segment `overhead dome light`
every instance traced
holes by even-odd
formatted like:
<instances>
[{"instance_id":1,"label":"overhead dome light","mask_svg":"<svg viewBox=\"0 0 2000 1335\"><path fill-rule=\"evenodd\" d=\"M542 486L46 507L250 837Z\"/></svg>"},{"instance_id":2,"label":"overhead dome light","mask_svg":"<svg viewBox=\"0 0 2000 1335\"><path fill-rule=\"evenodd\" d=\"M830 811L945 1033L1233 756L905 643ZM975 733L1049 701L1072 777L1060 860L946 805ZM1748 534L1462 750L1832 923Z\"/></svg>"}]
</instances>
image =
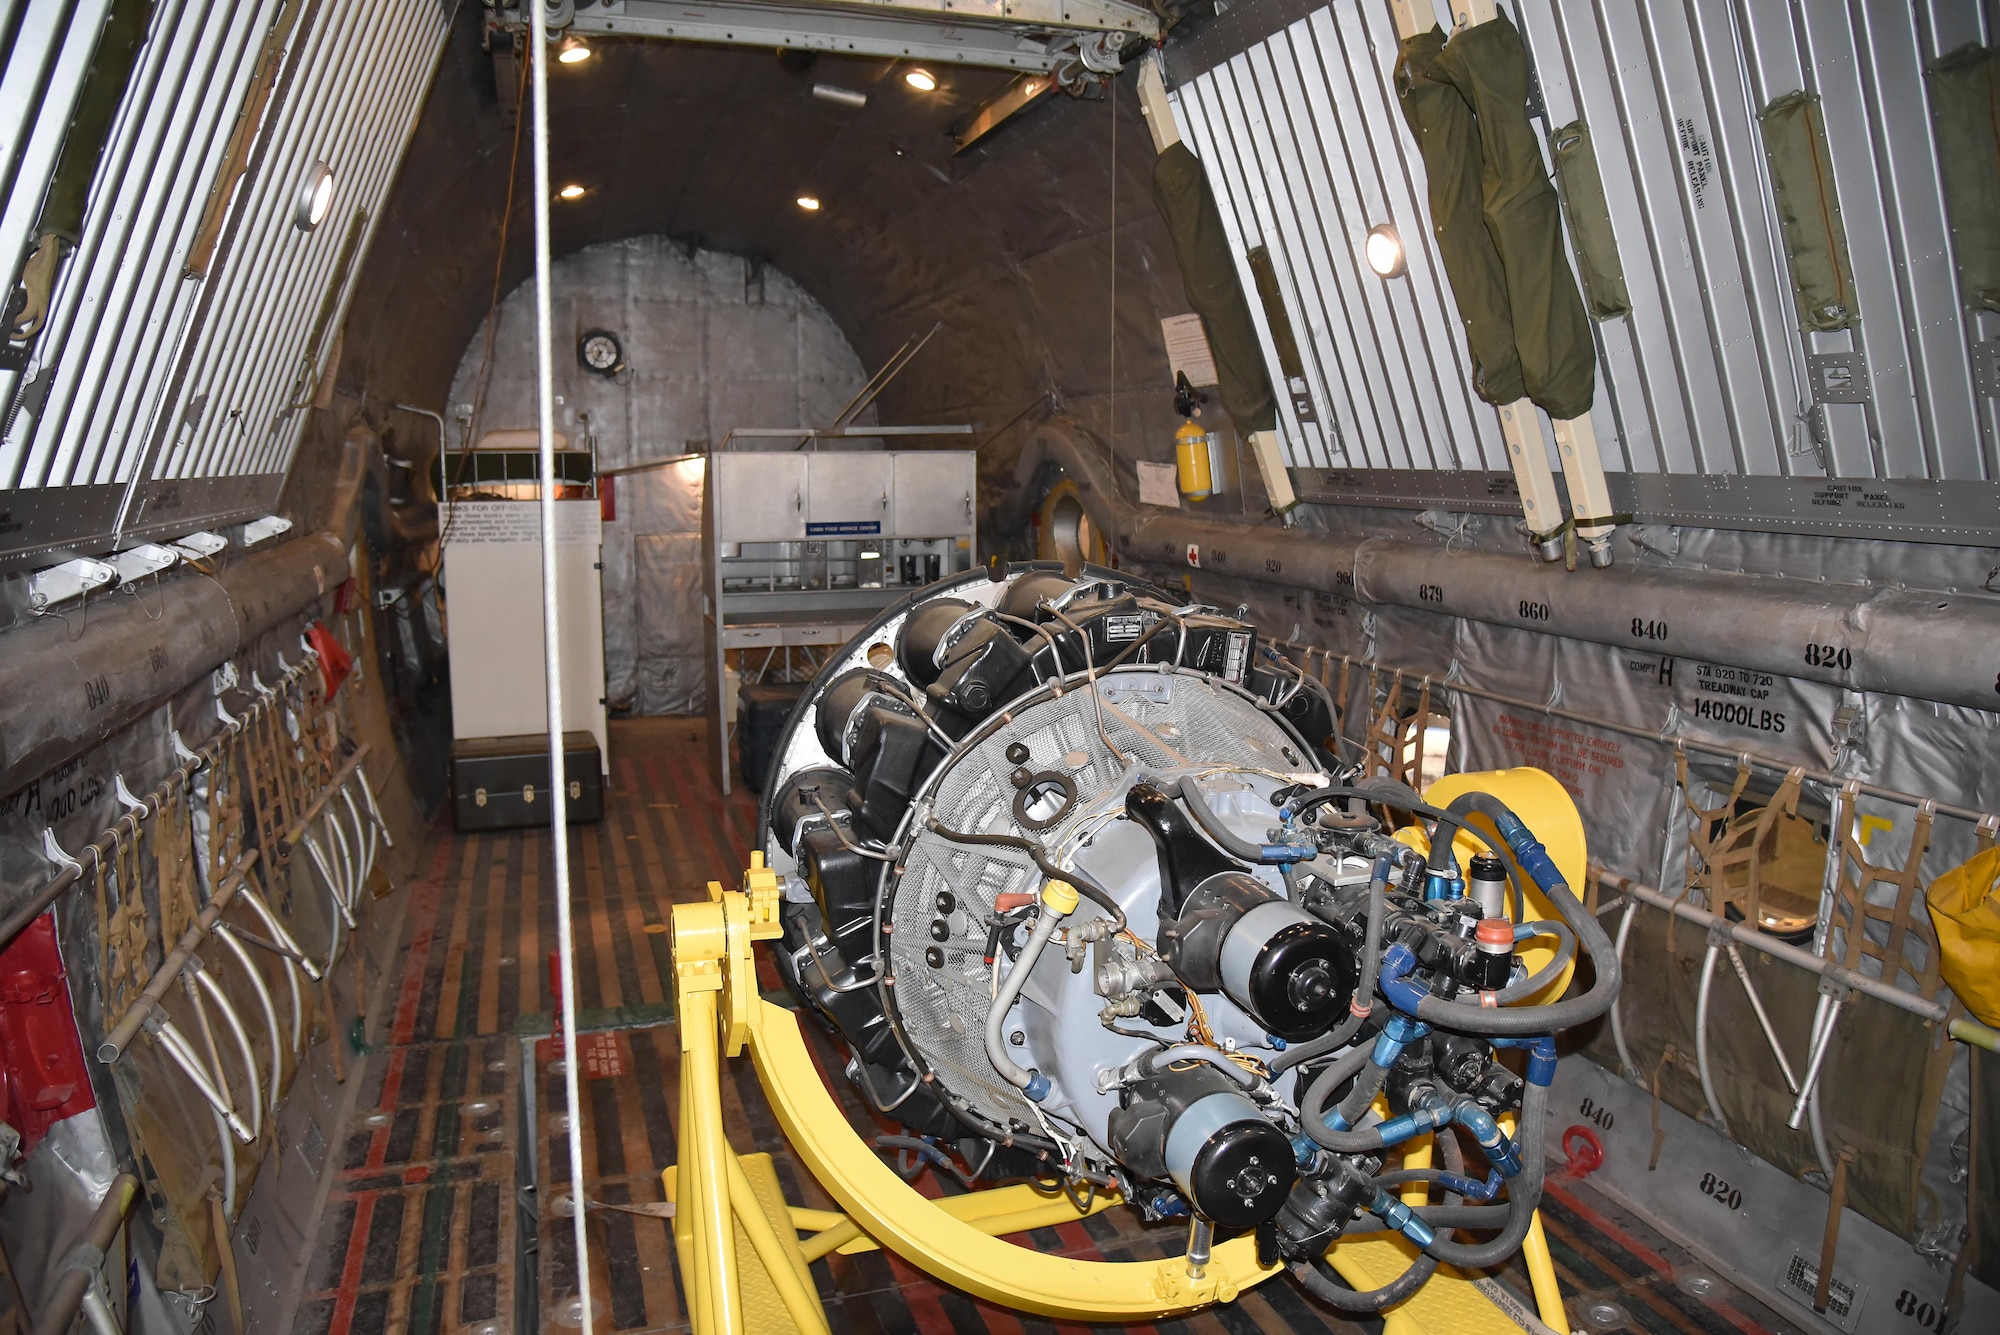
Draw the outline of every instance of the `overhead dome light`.
<instances>
[{"instance_id":1,"label":"overhead dome light","mask_svg":"<svg viewBox=\"0 0 2000 1335\"><path fill-rule=\"evenodd\" d=\"M904 77L907 84L918 91L927 93L935 90L938 85L937 78L929 71L920 67L907 71Z\"/></svg>"},{"instance_id":2,"label":"overhead dome light","mask_svg":"<svg viewBox=\"0 0 2000 1335\"><path fill-rule=\"evenodd\" d=\"M1406 255L1400 236L1394 226L1384 223L1370 229L1365 240L1365 254L1368 265L1379 276L1388 279L1399 277L1406 271Z\"/></svg>"},{"instance_id":3,"label":"overhead dome light","mask_svg":"<svg viewBox=\"0 0 2000 1335\"><path fill-rule=\"evenodd\" d=\"M796 200L797 205L803 210L810 212L818 211L821 207L821 202L817 197L809 195L801 195Z\"/></svg>"},{"instance_id":4,"label":"overhead dome light","mask_svg":"<svg viewBox=\"0 0 2000 1335\"><path fill-rule=\"evenodd\" d=\"M592 57L593 51L583 40L574 35L565 38L559 46L557 58L560 64L576 64L586 61Z\"/></svg>"},{"instance_id":5,"label":"overhead dome light","mask_svg":"<svg viewBox=\"0 0 2000 1335\"><path fill-rule=\"evenodd\" d=\"M1376 274L1385 279L1401 276L1406 269L1406 255L1399 233L1393 225L1384 223L1372 227L1367 234L1364 247L1367 263Z\"/></svg>"},{"instance_id":6,"label":"overhead dome light","mask_svg":"<svg viewBox=\"0 0 2000 1335\"><path fill-rule=\"evenodd\" d=\"M574 200L580 198L587 193L585 187L572 183L562 187L559 192L559 197L565 200Z\"/></svg>"},{"instance_id":7,"label":"overhead dome light","mask_svg":"<svg viewBox=\"0 0 2000 1335\"><path fill-rule=\"evenodd\" d=\"M309 169L296 197L294 216L294 223L300 230L309 232L316 228L329 212L334 188L334 178L330 167L322 161L316 161Z\"/></svg>"}]
</instances>

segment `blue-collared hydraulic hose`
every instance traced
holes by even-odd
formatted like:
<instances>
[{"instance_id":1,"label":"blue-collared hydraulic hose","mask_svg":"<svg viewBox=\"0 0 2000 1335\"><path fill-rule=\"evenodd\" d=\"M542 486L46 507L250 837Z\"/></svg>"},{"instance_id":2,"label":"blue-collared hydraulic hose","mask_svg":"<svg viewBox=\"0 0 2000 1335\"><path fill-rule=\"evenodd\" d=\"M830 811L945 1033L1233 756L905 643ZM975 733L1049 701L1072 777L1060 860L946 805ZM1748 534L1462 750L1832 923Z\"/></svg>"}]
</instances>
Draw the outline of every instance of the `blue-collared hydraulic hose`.
<instances>
[{"instance_id":1,"label":"blue-collared hydraulic hose","mask_svg":"<svg viewBox=\"0 0 2000 1335\"><path fill-rule=\"evenodd\" d=\"M1422 1106L1371 1127L1351 1131L1333 1125L1335 1114L1312 1116L1308 1108L1302 1120L1308 1134L1319 1144L1338 1153L1376 1153L1456 1123L1471 1133L1492 1165L1505 1178L1513 1178L1521 1172L1522 1159L1520 1147L1500 1129L1492 1115L1469 1099L1448 1100L1434 1097Z\"/></svg>"},{"instance_id":2,"label":"blue-collared hydraulic hose","mask_svg":"<svg viewBox=\"0 0 2000 1335\"><path fill-rule=\"evenodd\" d=\"M1621 972L1614 948L1598 922L1577 899L1537 838L1503 803L1486 793L1470 792L1454 800L1450 810L1462 820L1464 812L1476 811L1489 817L1520 864L1560 912L1595 969L1595 980L1587 993L1546 1004L1514 1008L1473 1005L1439 999L1406 978L1416 967L1415 957L1398 942L1384 951L1379 987L1394 1007L1419 1019L1455 1031L1486 1036L1530 1036L1558 1031L1593 1020L1608 1010L1620 986Z\"/></svg>"},{"instance_id":3,"label":"blue-collared hydraulic hose","mask_svg":"<svg viewBox=\"0 0 2000 1335\"><path fill-rule=\"evenodd\" d=\"M1493 1039L1492 1046L1496 1048L1518 1048L1527 1050L1530 1055L1525 1077L1529 1083L1546 1087L1553 1082L1557 1060L1557 1052L1553 1034Z\"/></svg>"},{"instance_id":4,"label":"blue-collared hydraulic hose","mask_svg":"<svg viewBox=\"0 0 2000 1335\"><path fill-rule=\"evenodd\" d=\"M1359 1122L1386 1081L1387 1075L1406 1047L1428 1034L1429 1026L1399 1015L1392 1016L1372 1047L1366 1065L1362 1067L1350 1091L1334 1111L1326 1115L1324 1124L1332 1130L1341 1132Z\"/></svg>"},{"instance_id":5,"label":"blue-collared hydraulic hose","mask_svg":"<svg viewBox=\"0 0 2000 1335\"><path fill-rule=\"evenodd\" d=\"M1309 1291L1339 1311L1358 1314L1377 1313L1408 1298L1430 1278L1439 1263L1426 1249L1394 1282L1376 1289L1358 1292L1347 1287L1322 1259L1293 1263L1293 1273ZM1438 1241L1436 1233L1443 1229L1446 1242L1451 1238L1450 1228L1460 1226L1457 1221L1437 1222L1409 1211L1393 1197L1379 1190L1370 1208L1374 1213L1347 1225L1345 1232L1351 1234L1391 1227L1388 1219L1401 1216L1395 1227L1427 1249ZM1434 1208L1438 1214L1467 1216L1467 1226L1498 1226L1499 1220L1488 1223L1481 1212L1506 1213L1489 1207L1462 1207L1452 1185L1440 1183L1446 1193L1444 1205ZM1462 1151L1455 1140L1448 1138L1439 1144L1447 1171L1439 1176L1455 1183L1465 1181ZM1389 1184L1378 1178L1378 1187Z\"/></svg>"},{"instance_id":6,"label":"blue-collared hydraulic hose","mask_svg":"<svg viewBox=\"0 0 2000 1335\"><path fill-rule=\"evenodd\" d=\"M1419 1216L1411 1206L1380 1188L1367 1208L1393 1230L1401 1233L1421 1248L1428 1248L1436 1239L1435 1230Z\"/></svg>"},{"instance_id":7,"label":"blue-collared hydraulic hose","mask_svg":"<svg viewBox=\"0 0 2000 1335\"><path fill-rule=\"evenodd\" d=\"M1182 776L1177 786L1177 792L1190 812L1206 834L1226 852L1242 861L1264 865L1289 865L1310 860L1319 854L1319 848L1310 842L1296 843L1255 844L1243 839L1228 828L1207 804L1192 776Z\"/></svg>"},{"instance_id":8,"label":"blue-collared hydraulic hose","mask_svg":"<svg viewBox=\"0 0 2000 1335\"><path fill-rule=\"evenodd\" d=\"M1461 1101L1453 1109L1453 1119L1472 1133L1488 1160L1503 1177L1510 1178L1517 1176L1522 1168L1518 1149L1486 1110L1469 1101Z\"/></svg>"},{"instance_id":9,"label":"blue-collared hydraulic hose","mask_svg":"<svg viewBox=\"0 0 2000 1335\"><path fill-rule=\"evenodd\" d=\"M1507 1188L1509 1200L1506 1221L1499 1234L1483 1244L1461 1244L1441 1237L1425 1248L1426 1253L1447 1264L1464 1268L1482 1268L1499 1263L1517 1252L1533 1220L1545 1182L1544 1150L1542 1145L1549 1087L1530 1083L1525 1088L1519 1134L1513 1144L1518 1156L1518 1171L1509 1177Z\"/></svg>"},{"instance_id":10,"label":"blue-collared hydraulic hose","mask_svg":"<svg viewBox=\"0 0 2000 1335\"><path fill-rule=\"evenodd\" d=\"M1521 1170L1505 1183L1508 1199L1505 1206L1471 1206L1419 1207L1414 1213L1432 1228L1452 1227L1501 1230L1494 1238L1480 1244L1461 1244L1441 1236L1424 1248L1426 1254L1444 1263L1468 1269L1484 1268L1504 1261L1518 1250L1530 1226L1545 1183L1545 1162L1541 1139L1549 1092L1545 1086L1529 1085L1525 1092L1518 1149ZM1350 1234L1370 1231L1365 1219L1347 1230ZM1450 1147L1450 1137L1439 1137L1439 1147Z\"/></svg>"},{"instance_id":11,"label":"blue-collared hydraulic hose","mask_svg":"<svg viewBox=\"0 0 2000 1335\"><path fill-rule=\"evenodd\" d=\"M1445 1169L1428 1169L1395 1169L1377 1174L1372 1180L1381 1187L1395 1187L1419 1182L1434 1185L1440 1190L1464 1196L1468 1200L1484 1203L1494 1200L1506 1180L1497 1168L1492 1170L1483 1182Z\"/></svg>"},{"instance_id":12,"label":"blue-collared hydraulic hose","mask_svg":"<svg viewBox=\"0 0 2000 1335\"><path fill-rule=\"evenodd\" d=\"M1499 1229L1498 1235L1483 1244L1461 1244L1442 1236L1424 1248L1426 1255L1450 1265L1477 1269L1500 1263L1517 1251L1526 1235L1545 1185L1545 1161L1542 1141L1549 1094L1548 1086L1529 1083L1525 1088L1520 1130L1510 1144L1518 1156L1519 1172L1504 1181L1508 1199L1505 1205L1418 1207L1416 1215L1433 1228ZM1314 1128L1314 1118L1308 1115L1303 1120L1316 1141L1340 1153L1372 1152L1375 1127L1331 1137ZM1449 1134L1438 1138L1448 1171L1463 1176L1455 1139ZM1385 1227L1365 1218L1347 1227L1348 1234L1367 1233ZM1392 1185L1397 1179L1391 1175L1382 1185ZM1330 1138L1344 1143L1327 1145Z\"/></svg>"}]
</instances>

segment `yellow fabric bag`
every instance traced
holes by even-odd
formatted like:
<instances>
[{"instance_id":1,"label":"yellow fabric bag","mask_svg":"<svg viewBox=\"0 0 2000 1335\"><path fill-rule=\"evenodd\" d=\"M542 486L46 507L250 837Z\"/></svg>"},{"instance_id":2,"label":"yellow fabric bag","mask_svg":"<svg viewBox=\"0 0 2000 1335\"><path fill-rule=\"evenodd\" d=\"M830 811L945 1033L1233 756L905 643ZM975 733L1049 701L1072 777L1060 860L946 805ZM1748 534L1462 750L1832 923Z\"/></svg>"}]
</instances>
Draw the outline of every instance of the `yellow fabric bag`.
<instances>
[{"instance_id":1,"label":"yellow fabric bag","mask_svg":"<svg viewBox=\"0 0 2000 1335\"><path fill-rule=\"evenodd\" d=\"M2000 846L1993 847L1934 879L1926 893L1940 947L1942 976L1970 1012L1986 1025L2000 1027Z\"/></svg>"}]
</instances>

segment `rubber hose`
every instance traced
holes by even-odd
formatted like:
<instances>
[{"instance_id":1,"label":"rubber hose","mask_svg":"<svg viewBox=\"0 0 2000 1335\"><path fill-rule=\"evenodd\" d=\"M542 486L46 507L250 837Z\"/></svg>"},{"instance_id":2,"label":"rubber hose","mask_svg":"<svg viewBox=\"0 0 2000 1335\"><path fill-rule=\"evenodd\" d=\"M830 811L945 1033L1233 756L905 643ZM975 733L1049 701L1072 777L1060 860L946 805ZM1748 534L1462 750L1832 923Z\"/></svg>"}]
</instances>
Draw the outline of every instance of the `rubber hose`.
<instances>
[{"instance_id":1,"label":"rubber hose","mask_svg":"<svg viewBox=\"0 0 2000 1335\"><path fill-rule=\"evenodd\" d=\"M1369 1180L1383 1188L1401 1186L1420 1182L1427 1183L1436 1183L1447 1170L1431 1169L1403 1169L1380 1172ZM878 1144L887 1141L887 1137L878 1137Z\"/></svg>"},{"instance_id":2,"label":"rubber hose","mask_svg":"<svg viewBox=\"0 0 2000 1335\"><path fill-rule=\"evenodd\" d=\"M1267 1064L1274 1075L1339 1051L1350 1043L1366 1017L1361 1015L1350 1014L1336 1029L1316 1039L1291 1045L1270 1059Z\"/></svg>"},{"instance_id":3,"label":"rubber hose","mask_svg":"<svg viewBox=\"0 0 2000 1335\"><path fill-rule=\"evenodd\" d=\"M1508 879L1509 895L1512 908L1511 919L1518 924L1526 920L1526 896L1521 882L1522 874L1512 858L1500 857Z\"/></svg>"},{"instance_id":4,"label":"rubber hose","mask_svg":"<svg viewBox=\"0 0 2000 1335\"><path fill-rule=\"evenodd\" d=\"M1360 1047L1335 1062L1315 1078L1299 1105L1302 1127L1317 1144L1340 1153L1367 1153L1381 1148L1380 1131L1334 1131L1325 1124L1324 1105L1334 1089L1350 1078L1356 1077L1364 1066L1371 1065L1372 1047Z\"/></svg>"},{"instance_id":5,"label":"rubber hose","mask_svg":"<svg viewBox=\"0 0 2000 1335\"><path fill-rule=\"evenodd\" d=\"M1167 1047L1148 1054L1140 1059L1143 1067L1149 1071L1156 1071L1161 1065L1178 1061L1195 1061L1204 1062L1225 1074L1246 1090L1255 1088L1262 1082L1256 1074L1232 1061L1225 1053L1211 1046L1192 1043L1184 1043Z\"/></svg>"},{"instance_id":6,"label":"rubber hose","mask_svg":"<svg viewBox=\"0 0 2000 1335\"><path fill-rule=\"evenodd\" d=\"M1338 1310L1354 1313L1376 1313L1407 1299L1427 1282L1440 1263L1437 1258L1426 1252L1419 1255L1397 1279L1374 1290L1356 1291L1341 1283L1322 1257L1293 1264L1293 1272L1310 1292ZM1454 1133L1447 1131L1438 1142L1448 1170L1464 1176L1463 1152ZM1447 1192L1444 1209L1457 1207L1462 1198ZM1451 1233L1447 1230L1439 1236L1449 1240Z\"/></svg>"},{"instance_id":7,"label":"rubber hose","mask_svg":"<svg viewBox=\"0 0 2000 1335\"><path fill-rule=\"evenodd\" d=\"M1182 776L1176 787L1176 791L1205 833L1230 856L1254 865L1291 865L1267 856L1266 845L1255 844L1243 839L1228 828L1207 804L1192 776Z\"/></svg>"},{"instance_id":8,"label":"rubber hose","mask_svg":"<svg viewBox=\"0 0 2000 1335\"><path fill-rule=\"evenodd\" d=\"M1497 1236L1482 1244L1460 1244L1440 1236L1424 1250L1448 1265L1468 1269L1480 1269L1500 1263L1520 1249L1535 1216L1545 1181L1545 1159L1542 1124L1547 1110L1548 1086L1528 1084L1517 1136L1512 1137L1521 1154L1522 1169L1508 1183L1507 1221Z\"/></svg>"},{"instance_id":9,"label":"rubber hose","mask_svg":"<svg viewBox=\"0 0 2000 1335\"><path fill-rule=\"evenodd\" d=\"M1335 785L1311 791L1293 798L1289 803L1296 814L1301 815L1313 807L1338 798L1353 797L1364 801L1390 806L1437 821L1439 829L1432 839L1433 849L1441 845L1445 855L1444 867L1456 867L1455 855L1452 851L1452 840L1465 823L1464 816L1423 802L1413 789L1397 781L1379 778L1360 781L1352 785Z\"/></svg>"},{"instance_id":10,"label":"rubber hose","mask_svg":"<svg viewBox=\"0 0 2000 1335\"><path fill-rule=\"evenodd\" d=\"M1375 1097L1380 1091L1386 1081L1388 1067L1379 1065L1373 1062L1372 1057L1357 1076L1353 1087L1339 1105L1337 1110L1345 1121L1352 1126L1365 1116Z\"/></svg>"},{"instance_id":11,"label":"rubber hose","mask_svg":"<svg viewBox=\"0 0 2000 1335\"><path fill-rule=\"evenodd\" d=\"M1382 942L1386 927L1386 888L1390 865L1379 858L1371 871L1361 973L1356 987L1361 1010L1354 1018L1364 1020L1373 1007L1382 952Z\"/></svg>"},{"instance_id":12,"label":"rubber hose","mask_svg":"<svg viewBox=\"0 0 2000 1335\"><path fill-rule=\"evenodd\" d=\"M1372 1009L1385 927L1386 870L1382 861L1378 860L1371 874L1361 972L1355 995L1361 1005ZM1274 1074L1343 1048L1367 1019L1367 1011L1352 1011L1336 1030L1321 1038L1286 1050L1269 1063Z\"/></svg>"},{"instance_id":13,"label":"rubber hose","mask_svg":"<svg viewBox=\"0 0 2000 1335\"><path fill-rule=\"evenodd\" d=\"M1436 1229L1450 1228L1472 1231L1490 1231L1504 1227L1510 1215L1510 1207L1505 1204L1490 1205L1428 1206L1417 1210L1416 1214ZM1368 1233L1388 1232L1387 1226L1374 1216L1366 1216L1348 1225L1342 1236Z\"/></svg>"},{"instance_id":14,"label":"rubber hose","mask_svg":"<svg viewBox=\"0 0 2000 1335\"><path fill-rule=\"evenodd\" d=\"M1301 1117L1302 1125L1310 1138L1322 1147L1339 1154L1380 1154L1385 1148L1379 1127L1345 1131L1334 1131L1327 1124L1323 1112L1316 1115Z\"/></svg>"},{"instance_id":15,"label":"rubber hose","mask_svg":"<svg viewBox=\"0 0 2000 1335\"><path fill-rule=\"evenodd\" d=\"M1039 869L1048 877L1071 884L1084 896L1105 910L1114 920L1114 933L1127 930L1127 918L1122 908L1104 888L1078 869L1061 867L1050 859L1044 846L1032 839L1002 834L974 834L951 829L932 818L926 822L926 829L951 842L974 846L1008 847L1028 852Z\"/></svg>"},{"instance_id":16,"label":"rubber hose","mask_svg":"<svg viewBox=\"0 0 2000 1335\"><path fill-rule=\"evenodd\" d=\"M1400 1276L1389 1284L1372 1290L1357 1291L1338 1281L1329 1265L1322 1259L1292 1262L1291 1270L1305 1288L1317 1298L1339 1311L1357 1314L1374 1314L1410 1298L1432 1277L1440 1262L1426 1252L1418 1256Z\"/></svg>"}]
</instances>

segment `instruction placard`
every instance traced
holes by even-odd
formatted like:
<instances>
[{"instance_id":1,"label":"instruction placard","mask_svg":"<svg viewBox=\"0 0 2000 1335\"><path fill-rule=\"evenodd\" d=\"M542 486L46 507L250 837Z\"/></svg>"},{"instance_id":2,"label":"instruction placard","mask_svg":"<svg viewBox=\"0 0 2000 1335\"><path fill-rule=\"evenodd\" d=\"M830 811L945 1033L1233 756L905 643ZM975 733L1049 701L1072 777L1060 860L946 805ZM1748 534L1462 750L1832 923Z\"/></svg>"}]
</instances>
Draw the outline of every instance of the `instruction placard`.
<instances>
[{"instance_id":1,"label":"instruction placard","mask_svg":"<svg viewBox=\"0 0 2000 1335\"><path fill-rule=\"evenodd\" d=\"M1140 501L1145 504L1176 508L1180 505L1176 466L1172 464L1143 461L1134 464L1137 476Z\"/></svg>"},{"instance_id":2,"label":"instruction placard","mask_svg":"<svg viewBox=\"0 0 2000 1335\"><path fill-rule=\"evenodd\" d=\"M1185 373L1190 384L1198 387L1215 386L1220 382L1212 353L1199 313L1190 313L1163 319L1161 324L1172 375Z\"/></svg>"}]
</instances>

